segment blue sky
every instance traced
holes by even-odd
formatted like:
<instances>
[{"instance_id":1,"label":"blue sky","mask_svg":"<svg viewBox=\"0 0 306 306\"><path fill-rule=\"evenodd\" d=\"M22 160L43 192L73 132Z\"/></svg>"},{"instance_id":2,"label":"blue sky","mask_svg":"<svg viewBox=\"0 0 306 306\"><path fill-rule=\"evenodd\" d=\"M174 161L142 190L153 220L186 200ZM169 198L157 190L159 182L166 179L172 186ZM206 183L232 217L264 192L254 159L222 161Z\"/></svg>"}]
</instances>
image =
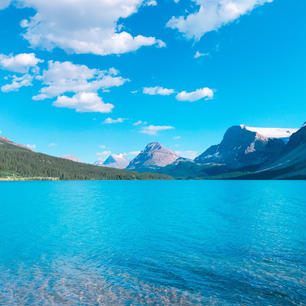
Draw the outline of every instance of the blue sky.
<instances>
[{"instance_id":1,"label":"blue sky","mask_svg":"<svg viewBox=\"0 0 306 306\"><path fill-rule=\"evenodd\" d=\"M305 122L306 72L306 2L298 0L195 0L149 0L118 0L109 2L105 0L55 0L51 2L42 0L0 0L0 127L1 135L20 143L35 146L35 150L57 156L74 154L83 161L91 163L111 153L125 153L130 158L150 142L157 141L185 156L191 157L204 151L207 147L220 141L226 129L231 125L244 124L251 126L297 128Z\"/></svg>"}]
</instances>

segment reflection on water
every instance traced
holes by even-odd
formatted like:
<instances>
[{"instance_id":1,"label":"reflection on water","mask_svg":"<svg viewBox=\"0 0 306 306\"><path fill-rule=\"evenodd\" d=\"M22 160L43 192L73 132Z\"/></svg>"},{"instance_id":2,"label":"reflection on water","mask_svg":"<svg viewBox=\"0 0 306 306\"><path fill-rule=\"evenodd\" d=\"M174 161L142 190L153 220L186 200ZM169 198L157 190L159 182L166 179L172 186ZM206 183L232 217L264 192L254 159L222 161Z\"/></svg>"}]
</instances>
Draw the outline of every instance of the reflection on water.
<instances>
[{"instance_id":1,"label":"reflection on water","mask_svg":"<svg viewBox=\"0 0 306 306\"><path fill-rule=\"evenodd\" d=\"M16 182L0 184L0 306L7 306L67 306L82 306L103 305L107 306L180 305L270 305L274 306L306 305L306 193L305 182L175 181L104 182Z\"/></svg>"}]
</instances>

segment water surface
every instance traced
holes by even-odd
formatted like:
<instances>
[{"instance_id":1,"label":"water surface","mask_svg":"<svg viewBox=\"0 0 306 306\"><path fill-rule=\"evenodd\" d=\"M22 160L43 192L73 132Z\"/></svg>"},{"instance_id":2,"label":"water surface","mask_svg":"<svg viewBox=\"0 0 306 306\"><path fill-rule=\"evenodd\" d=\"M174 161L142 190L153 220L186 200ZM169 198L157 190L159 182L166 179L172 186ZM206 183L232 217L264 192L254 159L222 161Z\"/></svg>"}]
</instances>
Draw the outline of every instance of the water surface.
<instances>
[{"instance_id":1,"label":"water surface","mask_svg":"<svg viewBox=\"0 0 306 306\"><path fill-rule=\"evenodd\" d=\"M306 193L305 182L296 181L78 181L74 182L0 182L0 305L8 306L47 305L65 306L102 305L110 306L133 305L274 305L306 305Z\"/></svg>"}]
</instances>

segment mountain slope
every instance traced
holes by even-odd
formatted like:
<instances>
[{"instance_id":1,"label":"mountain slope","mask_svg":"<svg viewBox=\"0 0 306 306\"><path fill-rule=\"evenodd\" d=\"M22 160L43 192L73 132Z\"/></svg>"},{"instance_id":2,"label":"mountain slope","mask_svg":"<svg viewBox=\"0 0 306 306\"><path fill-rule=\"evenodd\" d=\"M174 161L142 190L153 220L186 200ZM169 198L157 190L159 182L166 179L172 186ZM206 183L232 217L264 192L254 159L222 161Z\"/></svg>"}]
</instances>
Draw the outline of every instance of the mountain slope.
<instances>
[{"instance_id":1,"label":"mountain slope","mask_svg":"<svg viewBox=\"0 0 306 306\"><path fill-rule=\"evenodd\" d=\"M288 138L295 130L291 129L275 129L253 128L242 125L238 126L233 126L228 129L224 135L223 139L219 145L212 146L199 156L195 158L195 162L201 164L212 164L223 165L230 169L237 169L250 166L260 165L268 161L276 158L285 147L285 143L284 139ZM264 135L260 134L259 132L263 133Z\"/></svg>"},{"instance_id":2,"label":"mountain slope","mask_svg":"<svg viewBox=\"0 0 306 306\"><path fill-rule=\"evenodd\" d=\"M144 150L135 157L130 163L126 169L133 170L137 170L142 171L146 169L155 169L160 167L164 167L176 161L180 157L177 153L164 147L164 146L157 142L154 142L147 145Z\"/></svg>"},{"instance_id":3,"label":"mountain slope","mask_svg":"<svg viewBox=\"0 0 306 306\"><path fill-rule=\"evenodd\" d=\"M40 153L34 152L24 147L14 143L8 139L1 137L0 142L0 176L4 177L8 176L31 177L50 177L66 180L77 179L75 180L92 179L98 179L105 180L109 179L120 180L125 179L129 180L140 179L168 179L171 177L151 173L147 174L145 173L141 174L134 172L91 165L55 157Z\"/></svg>"},{"instance_id":4,"label":"mountain slope","mask_svg":"<svg viewBox=\"0 0 306 306\"><path fill-rule=\"evenodd\" d=\"M269 163L265 163L259 170L254 172L254 173L239 177L242 179L306 179L306 126L304 123L304 126L291 136L288 142L277 159Z\"/></svg>"}]
</instances>

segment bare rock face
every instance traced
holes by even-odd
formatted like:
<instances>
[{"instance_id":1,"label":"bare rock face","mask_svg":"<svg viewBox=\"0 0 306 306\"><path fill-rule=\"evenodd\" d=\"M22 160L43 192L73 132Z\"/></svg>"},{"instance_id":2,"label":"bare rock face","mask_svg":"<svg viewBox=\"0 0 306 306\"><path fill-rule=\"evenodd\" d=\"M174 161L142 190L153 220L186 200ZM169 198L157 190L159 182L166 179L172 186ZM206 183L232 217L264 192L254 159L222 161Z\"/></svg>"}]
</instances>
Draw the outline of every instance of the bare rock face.
<instances>
[{"instance_id":1,"label":"bare rock face","mask_svg":"<svg viewBox=\"0 0 306 306\"><path fill-rule=\"evenodd\" d=\"M288 139L296 130L292 129L254 128L242 125L238 126L231 126L226 132L221 143L217 145L212 146L199 156L195 158L195 162L201 164L215 164L224 165L231 169L235 169L250 166L259 165L276 158L283 150Z\"/></svg>"},{"instance_id":2,"label":"bare rock face","mask_svg":"<svg viewBox=\"0 0 306 306\"><path fill-rule=\"evenodd\" d=\"M180 156L175 152L166 148L158 142L152 142L146 146L144 150L133 159L128 166L127 169L133 170L137 170L147 168L151 168L151 169L160 167L164 167L176 161Z\"/></svg>"},{"instance_id":3,"label":"bare rock face","mask_svg":"<svg viewBox=\"0 0 306 306\"><path fill-rule=\"evenodd\" d=\"M130 161L130 160L123 155L121 154L112 154L114 155L110 155L105 161L99 161L95 162L95 165L100 166L109 167L111 168L124 169L129 165Z\"/></svg>"},{"instance_id":4,"label":"bare rock face","mask_svg":"<svg viewBox=\"0 0 306 306\"><path fill-rule=\"evenodd\" d=\"M299 130L290 137L289 141L286 145L284 149L276 160L270 163L266 164L262 166L258 173L262 173L268 171L273 171L279 174L274 178L283 178L281 179L290 178L306 178L306 125L304 124Z\"/></svg>"}]
</instances>

